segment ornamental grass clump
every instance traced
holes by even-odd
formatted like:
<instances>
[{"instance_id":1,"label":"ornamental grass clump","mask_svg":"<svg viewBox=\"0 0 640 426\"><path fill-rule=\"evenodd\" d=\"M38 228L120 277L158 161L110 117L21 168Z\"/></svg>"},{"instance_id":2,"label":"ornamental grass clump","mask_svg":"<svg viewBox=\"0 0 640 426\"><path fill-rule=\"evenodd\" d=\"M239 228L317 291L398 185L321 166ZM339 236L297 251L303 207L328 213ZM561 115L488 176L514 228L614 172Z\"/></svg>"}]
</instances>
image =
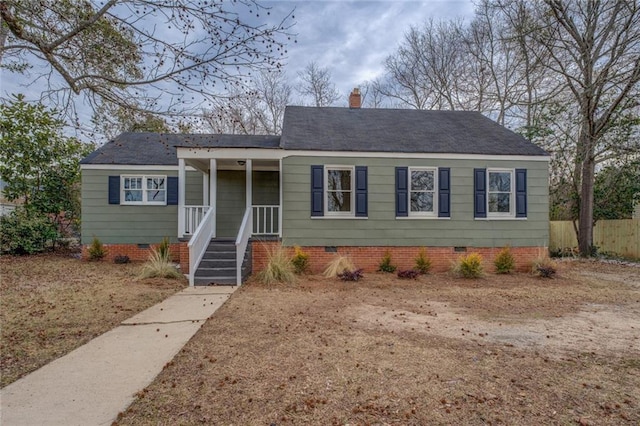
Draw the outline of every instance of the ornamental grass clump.
<instances>
[{"instance_id":1,"label":"ornamental grass clump","mask_svg":"<svg viewBox=\"0 0 640 426\"><path fill-rule=\"evenodd\" d=\"M496 273L501 274L509 274L515 270L515 259L511 252L509 246L505 247L499 252L494 261L494 265L496 269Z\"/></svg>"},{"instance_id":2,"label":"ornamental grass clump","mask_svg":"<svg viewBox=\"0 0 640 426\"><path fill-rule=\"evenodd\" d=\"M267 263L264 269L257 273L256 277L258 281L264 284L269 285L280 283L289 284L295 282L296 278L295 273L295 268L292 259L286 249L281 246L276 247L278 248L272 249L267 248Z\"/></svg>"},{"instance_id":3,"label":"ornamental grass clump","mask_svg":"<svg viewBox=\"0 0 640 426\"><path fill-rule=\"evenodd\" d=\"M356 269L353 263L349 257L336 254L333 258L327 265L322 275L327 278L334 278L345 271L353 271Z\"/></svg>"},{"instance_id":4,"label":"ornamental grass clump","mask_svg":"<svg viewBox=\"0 0 640 426\"><path fill-rule=\"evenodd\" d=\"M483 275L483 266L482 264L483 260L482 256L478 253L471 253L467 255L460 257L453 267L453 272L465 278L470 278L474 279L479 278Z\"/></svg>"},{"instance_id":5,"label":"ornamental grass clump","mask_svg":"<svg viewBox=\"0 0 640 426\"><path fill-rule=\"evenodd\" d=\"M147 261L142 266L139 275L139 279L152 278L165 278L178 279L184 277L175 267L171 260L171 252L168 238L165 237L157 248L152 248Z\"/></svg>"},{"instance_id":6,"label":"ornamental grass clump","mask_svg":"<svg viewBox=\"0 0 640 426\"><path fill-rule=\"evenodd\" d=\"M418 254L414 260L415 262L414 270L419 272L421 274L427 274L431 267L431 261L427 255L424 246L418 253Z\"/></svg>"}]
</instances>

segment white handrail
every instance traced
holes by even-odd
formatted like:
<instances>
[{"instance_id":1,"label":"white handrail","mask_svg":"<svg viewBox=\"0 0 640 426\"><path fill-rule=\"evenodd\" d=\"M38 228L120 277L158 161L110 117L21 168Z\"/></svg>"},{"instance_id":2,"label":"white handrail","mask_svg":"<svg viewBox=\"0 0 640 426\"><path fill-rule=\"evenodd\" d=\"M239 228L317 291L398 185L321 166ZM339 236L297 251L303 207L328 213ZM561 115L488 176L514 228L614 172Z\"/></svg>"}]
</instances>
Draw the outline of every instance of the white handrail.
<instances>
[{"instance_id":1,"label":"white handrail","mask_svg":"<svg viewBox=\"0 0 640 426\"><path fill-rule=\"evenodd\" d=\"M254 219L253 224L253 235L276 235L280 232L278 228L279 222L279 205L253 205L253 215Z\"/></svg>"},{"instance_id":2,"label":"white handrail","mask_svg":"<svg viewBox=\"0 0 640 426\"><path fill-rule=\"evenodd\" d=\"M198 267L211 240L215 235L215 209L210 208L205 215L193 234L188 243L189 255L189 285L193 286L197 267Z\"/></svg>"},{"instance_id":3,"label":"white handrail","mask_svg":"<svg viewBox=\"0 0 640 426\"><path fill-rule=\"evenodd\" d=\"M237 285L242 285L242 265L249 239L252 233L253 215L253 209L249 206L245 211L238 235L235 242L236 250L236 281Z\"/></svg>"},{"instance_id":4,"label":"white handrail","mask_svg":"<svg viewBox=\"0 0 640 426\"><path fill-rule=\"evenodd\" d=\"M183 222L181 225L181 236L188 234L190 235L194 233L197 228L202 221L206 213L210 208L210 206L204 205L186 205L182 207L184 212L183 218Z\"/></svg>"}]
</instances>

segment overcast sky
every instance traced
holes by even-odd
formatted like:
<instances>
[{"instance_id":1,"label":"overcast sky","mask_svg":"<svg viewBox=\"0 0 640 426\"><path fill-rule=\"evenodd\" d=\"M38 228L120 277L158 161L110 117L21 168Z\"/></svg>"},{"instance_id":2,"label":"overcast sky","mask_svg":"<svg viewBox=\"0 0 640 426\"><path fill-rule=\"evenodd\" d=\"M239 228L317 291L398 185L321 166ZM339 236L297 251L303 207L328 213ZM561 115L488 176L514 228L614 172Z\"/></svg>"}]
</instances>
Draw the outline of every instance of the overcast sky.
<instances>
[{"instance_id":1,"label":"overcast sky","mask_svg":"<svg viewBox=\"0 0 640 426\"><path fill-rule=\"evenodd\" d=\"M281 18L294 8L296 26L291 30L297 34L297 42L289 44L285 70L291 79L311 61L315 61L319 66L329 68L333 81L342 95L337 105L346 106L348 93L361 82L374 79L383 74L383 60L396 49L411 25L419 26L429 19L458 19L471 20L474 8L472 0L395 0L356 0L352 1L328 0L268 1L262 0L263 5L272 8L270 18ZM29 99L36 99L40 86L37 82L25 88L24 84L32 83L28 76L12 74L0 69L0 91L4 97L11 93L25 93ZM90 114L87 110L87 121Z\"/></svg>"},{"instance_id":2,"label":"overcast sky","mask_svg":"<svg viewBox=\"0 0 640 426\"><path fill-rule=\"evenodd\" d=\"M470 20L473 16L474 6L471 0L428 0L418 1L406 0L386 1L380 0L332 1L320 0L306 1L271 1L263 3L273 8L273 15L280 16L282 12L295 8L297 43L289 46L289 57L286 68L288 75L293 76L309 62L314 61L320 66L329 68L334 82L344 98L345 106L347 101L346 97L350 90L361 82L374 79L383 74L383 60L396 49L411 25L420 26L429 19L461 19Z\"/></svg>"}]
</instances>

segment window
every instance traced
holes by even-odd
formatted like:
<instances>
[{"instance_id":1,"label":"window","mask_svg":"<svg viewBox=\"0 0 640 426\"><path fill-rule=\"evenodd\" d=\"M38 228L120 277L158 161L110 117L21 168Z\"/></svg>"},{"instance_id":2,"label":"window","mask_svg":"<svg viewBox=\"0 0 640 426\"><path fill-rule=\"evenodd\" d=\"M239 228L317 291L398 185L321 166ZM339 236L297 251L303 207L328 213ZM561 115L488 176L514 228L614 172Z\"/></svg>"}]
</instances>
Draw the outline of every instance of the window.
<instances>
[{"instance_id":1,"label":"window","mask_svg":"<svg viewBox=\"0 0 640 426\"><path fill-rule=\"evenodd\" d=\"M166 176L122 176L122 197L121 195L122 204L151 204L162 205L166 204L167 195Z\"/></svg>"},{"instance_id":2,"label":"window","mask_svg":"<svg viewBox=\"0 0 640 426\"><path fill-rule=\"evenodd\" d=\"M415 218L451 218L450 206L451 202L450 167L418 167L396 166L395 171L395 190L396 218L410 217Z\"/></svg>"},{"instance_id":3,"label":"window","mask_svg":"<svg viewBox=\"0 0 640 426\"><path fill-rule=\"evenodd\" d=\"M328 166L325 169L325 203L326 209L325 214L330 215L353 215L354 211L353 201L354 201L353 191L354 185L353 179L354 179L353 167L345 166L338 167Z\"/></svg>"},{"instance_id":4,"label":"window","mask_svg":"<svg viewBox=\"0 0 640 426\"><path fill-rule=\"evenodd\" d=\"M409 215L422 216L432 216L437 214L437 174L435 168L409 168L409 181L408 186L410 190L410 208Z\"/></svg>"},{"instance_id":5,"label":"window","mask_svg":"<svg viewBox=\"0 0 640 426\"><path fill-rule=\"evenodd\" d=\"M367 218L368 212L368 166L335 166L311 165L311 217L316 218L322 217L337 218Z\"/></svg>"},{"instance_id":6,"label":"window","mask_svg":"<svg viewBox=\"0 0 640 426\"><path fill-rule=\"evenodd\" d=\"M487 200L488 204L487 211L489 216L514 216L514 187L513 170L488 169L488 185Z\"/></svg>"}]
</instances>

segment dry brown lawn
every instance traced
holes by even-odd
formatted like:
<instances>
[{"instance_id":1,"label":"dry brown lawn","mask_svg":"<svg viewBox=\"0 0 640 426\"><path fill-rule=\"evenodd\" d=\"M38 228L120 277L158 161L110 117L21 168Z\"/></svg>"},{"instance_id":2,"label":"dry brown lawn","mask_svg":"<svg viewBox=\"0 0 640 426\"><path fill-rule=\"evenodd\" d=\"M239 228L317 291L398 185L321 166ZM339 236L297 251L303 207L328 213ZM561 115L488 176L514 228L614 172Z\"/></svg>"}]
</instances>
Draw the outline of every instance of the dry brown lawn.
<instances>
[{"instance_id":1,"label":"dry brown lawn","mask_svg":"<svg viewBox=\"0 0 640 426\"><path fill-rule=\"evenodd\" d=\"M505 424L514 425L551 424L615 425L640 423L640 268L589 262L564 263L559 277L548 281L523 274L508 276L489 275L479 280L458 279L446 274L426 275L415 281L400 280L391 275L367 274L362 282L347 283L310 276L293 285L268 288L254 282L243 286L204 326L157 378L117 420L120 425L231 424L239 425L334 424L345 425Z\"/></svg>"},{"instance_id":2,"label":"dry brown lawn","mask_svg":"<svg viewBox=\"0 0 640 426\"><path fill-rule=\"evenodd\" d=\"M37 256L19 257L0 256L0 322L1 326L0 349L0 386L4 387L24 375L84 344L91 339L111 329L124 320L164 299L186 285L186 280L149 279L138 281L134 279L141 264L118 265L106 262L88 262L61 255L41 255Z\"/></svg>"}]
</instances>

